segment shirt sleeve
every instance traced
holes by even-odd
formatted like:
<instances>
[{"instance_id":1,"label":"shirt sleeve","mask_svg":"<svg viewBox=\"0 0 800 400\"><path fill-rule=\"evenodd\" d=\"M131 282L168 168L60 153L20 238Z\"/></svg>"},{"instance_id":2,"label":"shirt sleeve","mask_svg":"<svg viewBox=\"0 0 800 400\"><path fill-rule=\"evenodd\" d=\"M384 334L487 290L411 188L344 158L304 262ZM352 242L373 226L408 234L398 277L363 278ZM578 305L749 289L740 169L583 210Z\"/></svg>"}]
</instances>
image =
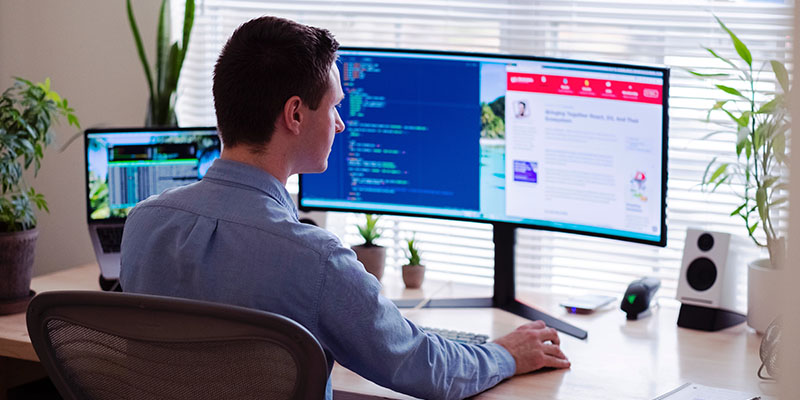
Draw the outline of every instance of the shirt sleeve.
<instances>
[{"instance_id":1,"label":"shirt sleeve","mask_svg":"<svg viewBox=\"0 0 800 400\"><path fill-rule=\"evenodd\" d=\"M326 272L319 299L319 311L315 335L340 364L375 383L399 392L427 399L460 399L482 392L514 374L516 367L513 357L499 344L470 345L447 340L435 334L423 332L410 321L404 318L394 304L380 294L380 284L375 277L366 272L353 251L334 243L325 262Z\"/></svg>"}]
</instances>

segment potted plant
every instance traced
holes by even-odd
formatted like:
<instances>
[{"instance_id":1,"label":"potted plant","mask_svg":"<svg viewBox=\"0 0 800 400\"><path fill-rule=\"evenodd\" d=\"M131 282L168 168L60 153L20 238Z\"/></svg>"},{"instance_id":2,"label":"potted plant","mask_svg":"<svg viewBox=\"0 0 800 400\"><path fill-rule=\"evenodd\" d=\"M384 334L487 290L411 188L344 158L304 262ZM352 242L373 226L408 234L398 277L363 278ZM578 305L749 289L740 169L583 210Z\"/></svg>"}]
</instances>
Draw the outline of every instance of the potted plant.
<instances>
[{"instance_id":1,"label":"potted plant","mask_svg":"<svg viewBox=\"0 0 800 400\"><path fill-rule=\"evenodd\" d=\"M33 207L48 212L47 202L42 194L37 192L24 181L23 172L34 166L34 177L39 171L45 148L52 142L51 124L60 116L66 117L69 124L81 129L79 123L67 101L50 88L50 79L40 84L16 77L14 84L0 95L0 186L2 190L0 198L0 314L4 314L22 311L33 294L30 290L35 244L38 237L37 220Z\"/></svg>"},{"instance_id":2,"label":"potted plant","mask_svg":"<svg viewBox=\"0 0 800 400\"><path fill-rule=\"evenodd\" d=\"M149 99L145 126L178 126L174 108L178 81L184 60L187 53L189 41L194 19L195 5L194 0L186 0L181 43L175 42L170 44L169 1L165 0L161 2L156 42L157 43L155 68L156 76L154 81L144 49L135 18L132 10L131 1L127 0L127 15L140 60L143 66L149 89Z\"/></svg>"},{"instance_id":3,"label":"potted plant","mask_svg":"<svg viewBox=\"0 0 800 400\"><path fill-rule=\"evenodd\" d=\"M703 186L713 191L725 184L732 187L740 199L738 206L731 214L742 219L750 237L757 246L768 249L769 258L750 262L748 270L748 324L761 333L777 315L777 300L773 296L780 281L780 268L786 264L786 243L785 232L777 229L773 221L775 212L788 201L786 138L790 128L788 101L790 86L787 70L781 62L772 60L770 66L777 83L775 92L768 93L754 89L759 81L757 76L762 68L756 65L748 48L720 19L715 17L721 27L729 36L740 59L735 62L721 56L711 48L706 49L713 57L734 68L735 73L716 73L708 74L691 71L694 75L708 79L735 77L743 84L741 90L719 83L714 84L727 97L716 102L708 112L708 116L715 112L724 114L730 121L723 129L712 134L726 133L736 135L735 162L720 161L715 158L710 161L703 176Z\"/></svg>"},{"instance_id":4,"label":"potted plant","mask_svg":"<svg viewBox=\"0 0 800 400\"><path fill-rule=\"evenodd\" d=\"M407 288L419 288L423 282L425 270L425 266L420 264L420 258L419 249L416 243L415 236L407 240L408 251L407 256L408 260L408 264L402 266L402 275L404 283Z\"/></svg>"},{"instance_id":5,"label":"potted plant","mask_svg":"<svg viewBox=\"0 0 800 400\"><path fill-rule=\"evenodd\" d=\"M376 225L380 217L372 214L365 214L366 224L358 226L358 230L365 242L362 244L351 247L355 251L358 260L362 263L367 271L373 275L380 281L383 275L385 264L385 259L386 251L384 247L374 243L381 235L381 229Z\"/></svg>"}]
</instances>

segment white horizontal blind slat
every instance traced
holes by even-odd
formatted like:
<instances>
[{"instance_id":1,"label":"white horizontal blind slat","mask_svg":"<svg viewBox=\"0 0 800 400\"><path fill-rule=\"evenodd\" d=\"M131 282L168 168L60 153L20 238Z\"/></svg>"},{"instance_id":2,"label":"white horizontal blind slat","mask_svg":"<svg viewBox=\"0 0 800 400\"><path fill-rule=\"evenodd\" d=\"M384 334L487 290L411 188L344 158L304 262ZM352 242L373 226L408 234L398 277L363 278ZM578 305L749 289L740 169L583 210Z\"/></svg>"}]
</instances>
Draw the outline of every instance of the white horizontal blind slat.
<instances>
[{"instance_id":1,"label":"white horizontal blind slat","mask_svg":"<svg viewBox=\"0 0 800 400\"><path fill-rule=\"evenodd\" d=\"M793 1L764 1L574 0L505 0L489 1L449 0L296 0L292 2L247 0L200 0L192 40L179 87L178 115L182 125L215 125L210 81L214 63L225 40L238 25L256 16L271 14L330 29L343 45L471 51L666 65L671 66L668 199L668 247L659 248L619 241L553 232L519 229L517 236L517 281L523 287L539 287L570 294L592 292L619 295L629 281L647 274L662 278L661 296L674 296L687 226L742 235L746 232L740 220L728 216L737 206L742 186L721 187L716 193L705 193L698 185L709 161L714 157L735 162L733 133L704 138L727 121L723 115L712 115L710 123L703 122L708 108L721 96L714 86L690 75L685 69L702 69L709 72L732 72L726 64L712 59L702 47L715 48L723 57L738 58L726 34L720 30L711 13L720 17L748 46L756 60L778 59L791 69ZM485 284L492 284L492 246L490 225L433 219L383 217L381 223L386 232L379 242L389 248L387 266L393 269L404 263L404 239L416 231L429 269L428 276ZM328 227L350 245L360 242L355 226L362 217L354 214L329 213ZM766 92L779 90L768 64L758 64L759 90ZM744 259L753 259L764 253L750 246ZM290 191L298 191L295 178L288 185ZM737 88L740 83L732 80L728 84Z\"/></svg>"}]
</instances>

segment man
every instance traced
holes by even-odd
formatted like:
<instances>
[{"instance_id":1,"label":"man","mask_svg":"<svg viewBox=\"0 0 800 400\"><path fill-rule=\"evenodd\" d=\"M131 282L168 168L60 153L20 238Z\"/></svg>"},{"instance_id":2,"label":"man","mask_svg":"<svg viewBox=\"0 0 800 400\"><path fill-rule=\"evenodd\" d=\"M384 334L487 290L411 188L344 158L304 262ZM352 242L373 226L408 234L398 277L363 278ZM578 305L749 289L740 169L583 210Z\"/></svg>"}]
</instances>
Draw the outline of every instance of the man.
<instances>
[{"instance_id":1,"label":"man","mask_svg":"<svg viewBox=\"0 0 800 400\"><path fill-rule=\"evenodd\" d=\"M167 191L141 203L129 214L123 238L121 284L126 291L183 297L233 304L282 314L305 326L321 343L331 369L334 360L370 380L397 391L424 398L461 398L476 394L509 377L545 367L565 368L570 366L560 349L557 333L539 321L525 325L492 343L478 346L455 343L419 330L413 323L404 319L394 304L380 295L380 284L356 259L355 254L328 231L298 222L296 209L284 185L291 174L324 172L334 135L346 129L336 107L344 97L335 60L338 44L328 31L277 18L263 17L248 22L236 30L223 49L215 67L213 89L219 131L224 146L220 159L213 164L201 182ZM329 381L327 397L332 398Z\"/></svg>"}]
</instances>

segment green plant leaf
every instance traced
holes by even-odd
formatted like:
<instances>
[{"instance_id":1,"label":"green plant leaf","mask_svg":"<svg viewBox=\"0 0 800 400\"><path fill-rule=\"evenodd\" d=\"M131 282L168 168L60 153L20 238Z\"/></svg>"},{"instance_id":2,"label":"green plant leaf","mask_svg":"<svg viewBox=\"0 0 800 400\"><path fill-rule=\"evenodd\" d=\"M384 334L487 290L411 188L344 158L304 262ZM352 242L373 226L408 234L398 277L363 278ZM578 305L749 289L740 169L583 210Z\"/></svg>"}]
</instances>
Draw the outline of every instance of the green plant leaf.
<instances>
[{"instance_id":1,"label":"green plant leaf","mask_svg":"<svg viewBox=\"0 0 800 400\"><path fill-rule=\"evenodd\" d=\"M756 113L761 114L766 114L773 113L777 108L780 104L780 100L778 98L774 98L768 102L763 104L758 110Z\"/></svg>"},{"instance_id":2,"label":"green plant leaf","mask_svg":"<svg viewBox=\"0 0 800 400\"><path fill-rule=\"evenodd\" d=\"M190 37L194 21L195 9L195 0L186 0L184 14L184 19L183 32L181 46L181 51L178 66L178 72L180 72L187 53L190 41Z\"/></svg>"},{"instance_id":3,"label":"green plant leaf","mask_svg":"<svg viewBox=\"0 0 800 400\"><path fill-rule=\"evenodd\" d=\"M130 0L126 0L127 13L129 22L136 46L139 57L144 69L149 89L150 98L154 98L154 91L152 75L143 46L140 34L134 16Z\"/></svg>"},{"instance_id":4,"label":"green plant leaf","mask_svg":"<svg viewBox=\"0 0 800 400\"><path fill-rule=\"evenodd\" d=\"M726 63L735 69L739 69L733 62L728 59L717 54L714 50L710 48L704 47L705 51L706 50L715 57L720 60Z\"/></svg>"},{"instance_id":5,"label":"green plant leaf","mask_svg":"<svg viewBox=\"0 0 800 400\"><path fill-rule=\"evenodd\" d=\"M730 216L734 216L740 213L740 212L746 205L746 203L739 206L739 207L732 212L731 211Z\"/></svg>"},{"instance_id":6,"label":"green plant leaf","mask_svg":"<svg viewBox=\"0 0 800 400\"><path fill-rule=\"evenodd\" d=\"M750 100L748 98L743 95L740 91L734 88L720 84L716 84L715 86L721 90L725 92L742 98L746 100Z\"/></svg>"},{"instance_id":7,"label":"green plant leaf","mask_svg":"<svg viewBox=\"0 0 800 400\"><path fill-rule=\"evenodd\" d=\"M714 186L712 190L712 192L715 192L718 188L720 186L724 183L729 180L730 176L727 174L723 174Z\"/></svg>"},{"instance_id":8,"label":"green plant leaf","mask_svg":"<svg viewBox=\"0 0 800 400\"><path fill-rule=\"evenodd\" d=\"M75 115L70 113L70 114L67 115L68 123L70 125L74 126L78 129L81 129L80 124L78 119Z\"/></svg>"},{"instance_id":9,"label":"green plant leaf","mask_svg":"<svg viewBox=\"0 0 800 400\"><path fill-rule=\"evenodd\" d=\"M165 76L167 59L167 54L170 44L170 29L168 1L162 0L159 13L159 17L157 29L156 44L156 96L160 98L160 94L164 92L167 77Z\"/></svg>"},{"instance_id":10,"label":"green plant leaf","mask_svg":"<svg viewBox=\"0 0 800 400\"><path fill-rule=\"evenodd\" d=\"M372 214L366 214L365 217L366 221L365 225L361 226L357 226L359 232L365 241L365 245L370 246L374 245L373 241L378 239L381 235L380 229L377 227L377 223L380 217Z\"/></svg>"},{"instance_id":11,"label":"green plant leaf","mask_svg":"<svg viewBox=\"0 0 800 400\"><path fill-rule=\"evenodd\" d=\"M789 94L789 82L788 73L784 65L778 61L772 59L770 62L773 70L780 85L784 93Z\"/></svg>"},{"instance_id":12,"label":"green plant leaf","mask_svg":"<svg viewBox=\"0 0 800 400\"><path fill-rule=\"evenodd\" d=\"M178 81L180 72L180 50L177 43L173 43L170 49L167 63L165 65L165 73L166 79L164 88L162 93L167 93L171 94L176 91ZM168 97L166 101L170 101Z\"/></svg>"},{"instance_id":13,"label":"green plant leaf","mask_svg":"<svg viewBox=\"0 0 800 400\"><path fill-rule=\"evenodd\" d=\"M773 201L772 201L770 205L773 207L783 204L788 202L789 198L785 196L776 199Z\"/></svg>"},{"instance_id":14,"label":"green plant leaf","mask_svg":"<svg viewBox=\"0 0 800 400\"><path fill-rule=\"evenodd\" d=\"M702 184L706 186L709 182L710 183L707 179L710 169L715 163L718 157L714 157L707 165L704 172L702 180Z\"/></svg>"},{"instance_id":15,"label":"green plant leaf","mask_svg":"<svg viewBox=\"0 0 800 400\"><path fill-rule=\"evenodd\" d=\"M756 192L756 199L759 216L762 221L765 220L768 212L767 205L767 201L766 188L760 187Z\"/></svg>"},{"instance_id":16,"label":"green plant leaf","mask_svg":"<svg viewBox=\"0 0 800 400\"><path fill-rule=\"evenodd\" d=\"M752 142L751 143L748 139L745 144L745 149L746 159L748 160L751 158L753 149Z\"/></svg>"},{"instance_id":17,"label":"green plant leaf","mask_svg":"<svg viewBox=\"0 0 800 400\"><path fill-rule=\"evenodd\" d=\"M420 265L420 255L416 240L415 239L415 233L411 239L407 239L407 245L408 251L406 255L409 261L409 265Z\"/></svg>"},{"instance_id":18,"label":"green plant leaf","mask_svg":"<svg viewBox=\"0 0 800 400\"><path fill-rule=\"evenodd\" d=\"M767 188L768 188L774 184L781 177L775 176L765 176L763 181L762 183L762 187Z\"/></svg>"},{"instance_id":19,"label":"green plant leaf","mask_svg":"<svg viewBox=\"0 0 800 400\"><path fill-rule=\"evenodd\" d=\"M706 118L706 121L710 121L710 116L713 111L722 109L723 110L725 109L723 108L725 104L731 101L732 100L721 100L719 101L718 101L708 110ZM726 109L725 112L732 116Z\"/></svg>"},{"instance_id":20,"label":"green plant leaf","mask_svg":"<svg viewBox=\"0 0 800 400\"><path fill-rule=\"evenodd\" d=\"M781 163L786 163L786 139L785 132L780 132L772 139L772 147L773 153L778 161Z\"/></svg>"},{"instance_id":21,"label":"green plant leaf","mask_svg":"<svg viewBox=\"0 0 800 400\"><path fill-rule=\"evenodd\" d=\"M724 173L725 173L729 165L729 163L723 163L714 171L708 181L708 183L712 183Z\"/></svg>"},{"instance_id":22,"label":"green plant leaf","mask_svg":"<svg viewBox=\"0 0 800 400\"><path fill-rule=\"evenodd\" d=\"M714 16L719 24L729 35L734 44L735 49L741 58L750 66L752 66L752 56L748 48L718 17Z\"/></svg>"},{"instance_id":23,"label":"green plant leaf","mask_svg":"<svg viewBox=\"0 0 800 400\"><path fill-rule=\"evenodd\" d=\"M748 228L749 234L752 236L757 227L758 227L759 223L758 220L756 223Z\"/></svg>"},{"instance_id":24,"label":"green plant leaf","mask_svg":"<svg viewBox=\"0 0 800 400\"><path fill-rule=\"evenodd\" d=\"M754 147L757 148L761 148L765 137L764 132L767 128L767 125L761 123L753 134L753 139Z\"/></svg>"},{"instance_id":25,"label":"green plant leaf","mask_svg":"<svg viewBox=\"0 0 800 400\"><path fill-rule=\"evenodd\" d=\"M726 77L730 75L731 74L723 73L701 73L691 70L686 69L686 71L695 76L703 78L716 77Z\"/></svg>"}]
</instances>

